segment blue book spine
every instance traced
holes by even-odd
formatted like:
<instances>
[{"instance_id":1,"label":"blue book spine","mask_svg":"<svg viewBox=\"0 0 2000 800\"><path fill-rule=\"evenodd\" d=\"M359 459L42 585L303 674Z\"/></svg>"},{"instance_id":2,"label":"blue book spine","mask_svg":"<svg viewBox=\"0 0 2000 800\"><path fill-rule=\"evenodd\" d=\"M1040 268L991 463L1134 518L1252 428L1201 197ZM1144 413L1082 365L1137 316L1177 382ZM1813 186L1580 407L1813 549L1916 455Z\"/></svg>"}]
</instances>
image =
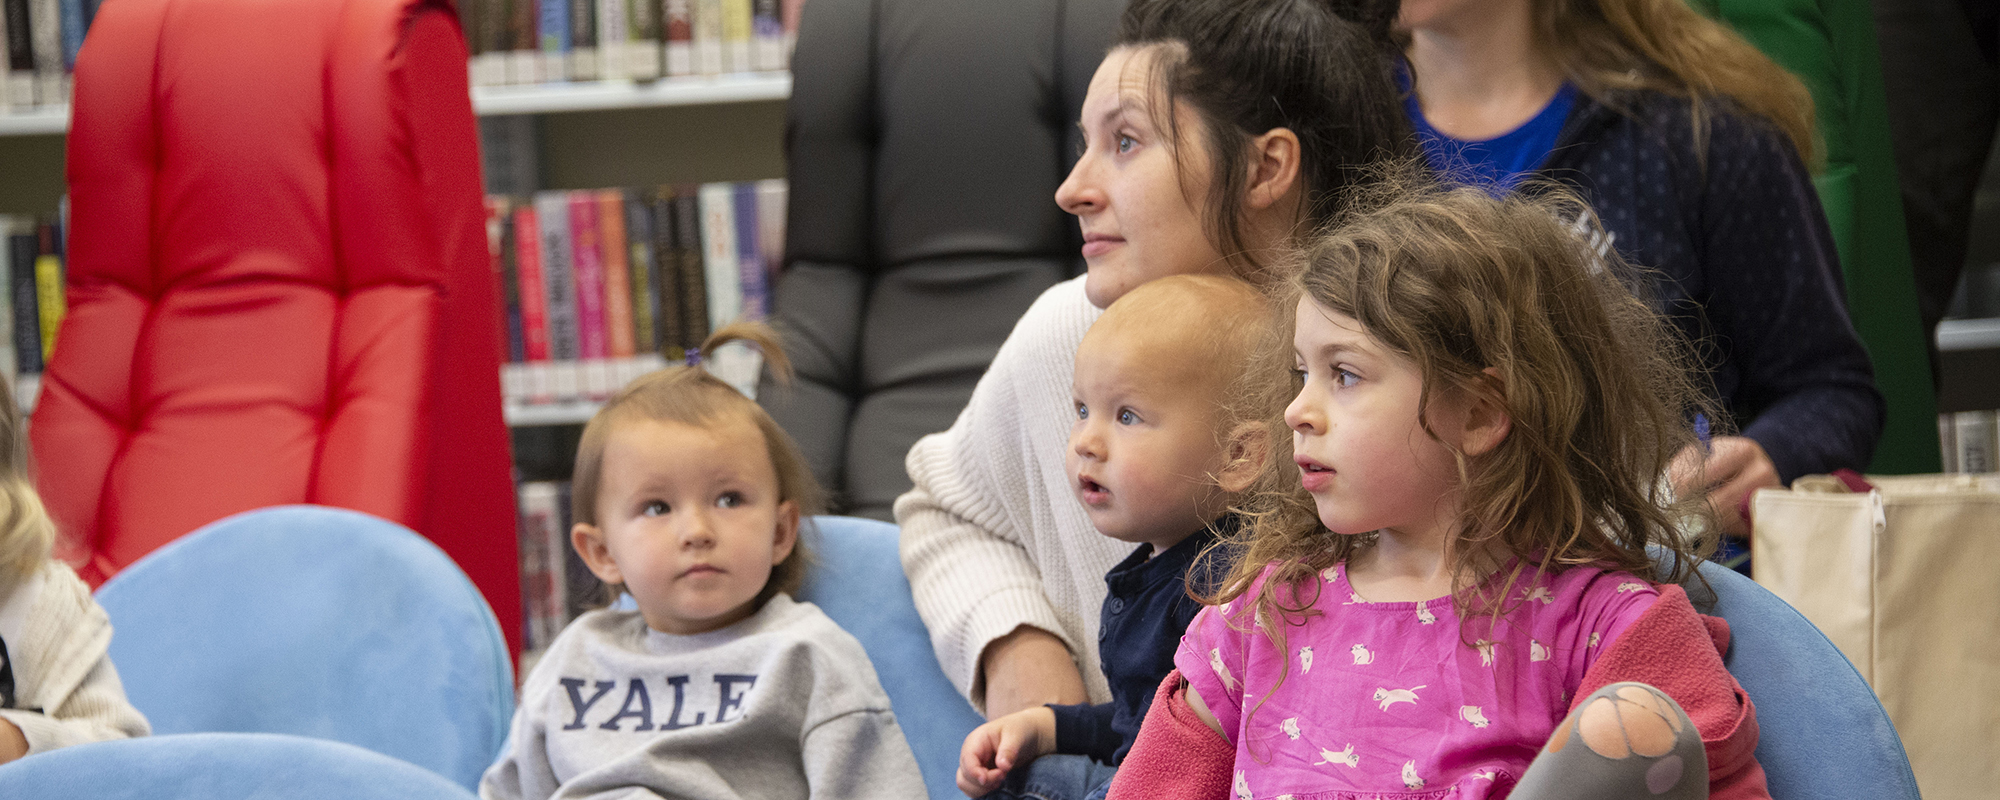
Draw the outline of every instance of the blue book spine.
<instances>
[{"instance_id":1,"label":"blue book spine","mask_svg":"<svg viewBox=\"0 0 2000 800\"><path fill-rule=\"evenodd\" d=\"M733 188L733 198L739 270L741 274L742 299L742 314L746 319L759 320L767 318L770 307L769 272L759 248L759 218L755 183L738 183Z\"/></svg>"},{"instance_id":2,"label":"blue book spine","mask_svg":"<svg viewBox=\"0 0 2000 800\"><path fill-rule=\"evenodd\" d=\"M537 25L541 50L546 54L565 54L571 49L570 20L570 0L537 0L539 13Z\"/></svg>"},{"instance_id":3,"label":"blue book spine","mask_svg":"<svg viewBox=\"0 0 2000 800\"><path fill-rule=\"evenodd\" d=\"M63 54L65 69L73 73L77 55L84 40L88 25L84 0L59 0L59 11Z\"/></svg>"}]
</instances>

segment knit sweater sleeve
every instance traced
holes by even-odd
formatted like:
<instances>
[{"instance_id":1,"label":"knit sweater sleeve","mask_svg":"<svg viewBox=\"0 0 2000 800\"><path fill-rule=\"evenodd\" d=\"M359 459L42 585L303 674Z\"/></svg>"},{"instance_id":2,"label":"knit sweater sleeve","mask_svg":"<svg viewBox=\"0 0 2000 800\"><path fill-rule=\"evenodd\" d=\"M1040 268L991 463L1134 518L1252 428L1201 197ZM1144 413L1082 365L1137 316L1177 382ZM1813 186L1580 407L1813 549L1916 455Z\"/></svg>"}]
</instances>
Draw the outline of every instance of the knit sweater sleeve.
<instances>
[{"instance_id":1,"label":"knit sweater sleeve","mask_svg":"<svg viewBox=\"0 0 2000 800\"><path fill-rule=\"evenodd\" d=\"M21 729L31 754L84 743L149 735L149 725L141 713L129 703L107 652L112 632L108 617L91 595L87 586L68 567L52 561L42 571L46 582L34 603L24 651L11 654L17 663L35 661L40 678L31 686L24 686L17 709L0 709L0 716Z\"/></svg>"},{"instance_id":2,"label":"knit sweater sleeve","mask_svg":"<svg viewBox=\"0 0 2000 800\"><path fill-rule=\"evenodd\" d=\"M1061 453L1067 439L1071 372L1075 349L1098 312L1084 300L1079 280L1056 285L1042 295L1017 323L952 428L920 439L905 460L914 487L895 503L902 561L917 605L945 673L976 708L984 709L979 659L988 644L1024 625L1056 634L1077 658L1094 702L1109 699L1096 666L1095 624L1103 595L1102 574L1122 556L1121 545L1095 533L1066 488Z\"/></svg>"},{"instance_id":3,"label":"knit sweater sleeve","mask_svg":"<svg viewBox=\"0 0 2000 800\"><path fill-rule=\"evenodd\" d=\"M1714 340L1740 368L1741 385L1729 400L1738 419L1748 420L1742 434L1758 442L1770 456L1782 480L1843 468L1862 469L1867 465L1885 423L1885 402L1875 387L1870 359L1848 316L1838 257L1819 197L1795 150L1772 126L1726 111L1711 115L1699 248L1706 258L1703 271L1710 288L1706 314L1714 329Z\"/></svg>"}]
</instances>

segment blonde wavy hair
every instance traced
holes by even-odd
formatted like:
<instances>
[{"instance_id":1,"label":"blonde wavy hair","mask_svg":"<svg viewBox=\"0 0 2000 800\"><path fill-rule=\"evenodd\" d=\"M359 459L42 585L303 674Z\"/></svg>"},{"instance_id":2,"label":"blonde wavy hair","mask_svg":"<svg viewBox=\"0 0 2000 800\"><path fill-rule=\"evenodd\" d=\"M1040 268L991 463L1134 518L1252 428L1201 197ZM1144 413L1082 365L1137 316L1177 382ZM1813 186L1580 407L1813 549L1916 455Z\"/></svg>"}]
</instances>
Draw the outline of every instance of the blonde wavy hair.
<instances>
[{"instance_id":1,"label":"blonde wavy hair","mask_svg":"<svg viewBox=\"0 0 2000 800\"><path fill-rule=\"evenodd\" d=\"M640 419L702 427L733 419L747 420L759 429L778 480L778 502L795 502L802 520L800 538L788 557L774 567L767 583L753 602L760 605L779 592L796 593L812 560L804 536L810 528L810 517L825 512L825 496L793 439L753 400L699 366L675 365L644 375L614 394L586 425L581 436L572 477L572 512L576 522L596 526L604 450L619 424ZM763 324L737 321L718 329L701 345L700 353L713 353L723 344L739 341L755 345L762 353L766 367L781 382L788 381L792 370L775 331ZM606 602L623 587L611 586Z\"/></svg>"},{"instance_id":2,"label":"blonde wavy hair","mask_svg":"<svg viewBox=\"0 0 2000 800\"><path fill-rule=\"evenodd\" d=\"M1768 120L1792 142L1802 160L1812 165L1818 157L1813 99L1806 85L1726 25L1695 10L1687 0L1535 0L1536 35L1579 90L1597 100L1616 106L1616 95L1622 91L1651 90L1692 100L1696 152L1705 152L1705 102L1725 97L1746 112Z\"/></svg>"},{"instance_id":3,"label":"blonde wavy hair","mask_svg":"<svg viewBox=\"0 0 2000 800\"><path fill-rule=\"evenodd\" d=\"M28 466L28 453L22 435L22 419L14 400L13 385L5 378L0 376L0 579L17 580L34 573L50 556L56 537L56 527L46 511L33 485Z\"/></svg>"},{"instance_id":4,"label":"blonde wavy hair","mask_svg":"<svg viewBox=\"0 0 2000 800\"><path fill-rule=\"evenodd\" d=\"M1590 210L1565 188L1544 184L1498 198L1481 189L1440 187L1408 174L1391 177L1342 225L1305 243L1278 289L1285 331L1300 297L1352 317L1378 342L1415 365L1424 379L1418 414L1432 438L1427 411L1442 392L1487 396L1506 410L1512 429L1497 447L1476 457L1456 454L1463 503L1449 554L1455 570L1452 598L1462 621L1483 615L1496 624L1529 569L1554 573L1586 564L1652 578L1659 557L1670 581L1686 580L1714 542L1682 533L1687 515L1702 513L1697 501L1675 499L1663 477L1675 454L1697 441L1690 424L1696 412L1718 417L1692 371L1688 343L1633 289L1641 278L1609 249L1601 255L1572 232L1572 221ZM1268 411L1275 452L1243 512L1248 519L1234 543L1243 554L1205 603L1218 606L1255 591L1243 608L1282 649L1284 624L1300 624L1318 599L1316 574L1373 544L1376 535L1335 535L1323 525L1290 457L1291 432L1269 414L1300 390L1299 380L1271 356L1263 384L1243 400Z\"/></svg>"}]
</instances>

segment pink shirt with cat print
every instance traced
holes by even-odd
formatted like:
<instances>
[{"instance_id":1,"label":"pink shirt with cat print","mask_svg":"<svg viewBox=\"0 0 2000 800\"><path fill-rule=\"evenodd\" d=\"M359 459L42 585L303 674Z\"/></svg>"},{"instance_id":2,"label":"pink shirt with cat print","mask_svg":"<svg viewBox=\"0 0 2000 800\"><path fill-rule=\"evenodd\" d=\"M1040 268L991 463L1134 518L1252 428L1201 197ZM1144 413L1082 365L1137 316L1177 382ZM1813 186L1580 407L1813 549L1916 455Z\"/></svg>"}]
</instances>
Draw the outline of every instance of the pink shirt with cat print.
<instances>
[{"instance_id":1,"label":"pink shirt with cat print","mask_svg":"<svg viewBox=\"0 0 2000 800\"><path fill-rule=\"evenodd\" d=\"M1195 617L1176 654L1176 665L1237 746L1234 799L1357 800L1361 798L1497 798L1506 796L1567 711L1572 694L1599 653L1645 611L1658 596L1650 584L1627 573L1575 567L1552 577L1524 569L1497 628L1481 613L1463 627L1449 598L1400 603L1369 603L1353 591L1341 564L1321 572L1313 615L1282 628L1287 642L1282 652L1242 614L1256 590L1222 607L1205 609Z\"/></svg>"}]
</instances>

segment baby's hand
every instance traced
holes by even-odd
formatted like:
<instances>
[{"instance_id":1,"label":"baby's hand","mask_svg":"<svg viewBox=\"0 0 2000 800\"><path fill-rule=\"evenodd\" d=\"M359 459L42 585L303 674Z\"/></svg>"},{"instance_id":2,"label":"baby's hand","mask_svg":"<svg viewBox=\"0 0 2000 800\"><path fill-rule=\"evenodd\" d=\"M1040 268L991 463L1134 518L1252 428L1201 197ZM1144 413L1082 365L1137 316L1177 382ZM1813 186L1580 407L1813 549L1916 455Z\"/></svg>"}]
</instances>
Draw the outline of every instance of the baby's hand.
<instances>
[{"instance_id":1,"label":"baby's hand","mask_svg":"<svg viewBox=\"0 0 2000 800\"><path fill-rule=\"evenodd\" d=\"M1023 766L1052 751L1055 743L1055 715L1046 705L1014 712L983 724L969 734L962 747L957 782L959 789L970 797L980 797L996 789L1015 766Z\"/></svg>"}]
</instances>

